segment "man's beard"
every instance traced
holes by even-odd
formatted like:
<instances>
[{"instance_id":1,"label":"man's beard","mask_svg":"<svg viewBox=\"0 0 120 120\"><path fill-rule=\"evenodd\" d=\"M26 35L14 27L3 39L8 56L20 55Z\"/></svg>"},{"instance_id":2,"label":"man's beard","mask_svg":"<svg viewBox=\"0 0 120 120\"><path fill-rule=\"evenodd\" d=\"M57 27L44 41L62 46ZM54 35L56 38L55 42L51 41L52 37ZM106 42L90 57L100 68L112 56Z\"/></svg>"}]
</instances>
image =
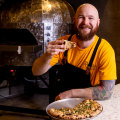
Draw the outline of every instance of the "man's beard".
<instances>
[{"instance_id":1,"label":"man's beard","mask_svg":"<svg viewBox=\"0 0 120 120\"><path fill-rule=\"evenodd\" d=\"M93 36L97 33L99 25L98 27L97 23L96 26L93 30L93 28L86 25L82 26L83 27L89 27L87 28L91 29L90 33L86 34L85 35L83 30L83 32L77 30L76 33L77 38L83 41L87 41L93 38Z\"/></svg>"}]
</instances>

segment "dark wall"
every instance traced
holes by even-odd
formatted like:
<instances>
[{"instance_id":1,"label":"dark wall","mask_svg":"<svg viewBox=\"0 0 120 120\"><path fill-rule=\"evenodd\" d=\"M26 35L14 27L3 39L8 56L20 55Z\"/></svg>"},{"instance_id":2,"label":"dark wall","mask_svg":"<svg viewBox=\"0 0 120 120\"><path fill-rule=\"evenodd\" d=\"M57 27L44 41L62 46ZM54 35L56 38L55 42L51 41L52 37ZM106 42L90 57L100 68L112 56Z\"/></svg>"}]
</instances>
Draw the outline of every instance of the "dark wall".
<instances>
[{"instance_id":1,"label":"dark wall","mask_svg":"<svg viewBox=\"0 0 120 120\"><path fill-rule=\"evenodd\" d=\"M108 0L65 0L72 5L75 10L76 10L78 6L84 3L88 3L92 4L98 9L100 16L101 17L102 17L104 10Z\"/></svg>"}]
</instances>

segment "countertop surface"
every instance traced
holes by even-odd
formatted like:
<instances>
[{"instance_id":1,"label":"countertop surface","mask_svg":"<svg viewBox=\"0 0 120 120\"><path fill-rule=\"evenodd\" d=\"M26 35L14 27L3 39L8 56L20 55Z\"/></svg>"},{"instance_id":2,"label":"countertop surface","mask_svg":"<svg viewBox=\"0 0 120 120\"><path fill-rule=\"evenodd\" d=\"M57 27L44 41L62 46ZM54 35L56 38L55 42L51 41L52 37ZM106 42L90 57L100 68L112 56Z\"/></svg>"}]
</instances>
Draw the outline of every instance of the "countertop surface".
<instances>
[{"instance_id":1,"label":"countertop surface","mask_svg":"<svg viewBox=\"0 0 120 120\"><path fill-rule=\"evenodd\" d=\"M102 101L97 101L103 106L103 110L101 114L100 114L96 117L90 120L120 120L120 84L116 84L118 85L115 85L113 92L113 93L110 99Z\"/></svg>"}]
</instances>

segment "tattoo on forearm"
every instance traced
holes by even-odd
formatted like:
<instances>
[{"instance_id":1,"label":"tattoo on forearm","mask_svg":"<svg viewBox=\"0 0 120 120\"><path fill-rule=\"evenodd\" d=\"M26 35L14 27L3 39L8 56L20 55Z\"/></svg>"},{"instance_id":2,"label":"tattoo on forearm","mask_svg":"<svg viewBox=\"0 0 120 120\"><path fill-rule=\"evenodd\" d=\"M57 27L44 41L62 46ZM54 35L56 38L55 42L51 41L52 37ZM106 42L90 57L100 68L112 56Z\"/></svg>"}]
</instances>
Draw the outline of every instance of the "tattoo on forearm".
<instances>
[{"instance_id":1,"label":"tattoo on forearm","mask_svg":"<svg viewBox=\"0 0 120 120\"><path fill-rule=\"evenodd\" d=\"M92 86L93 91L92 95L93 99L104 100L109 98L112 94L115 83L115 80L101 80L101 82L99 86L93 87Z\"/></svg>"}]
</instances>

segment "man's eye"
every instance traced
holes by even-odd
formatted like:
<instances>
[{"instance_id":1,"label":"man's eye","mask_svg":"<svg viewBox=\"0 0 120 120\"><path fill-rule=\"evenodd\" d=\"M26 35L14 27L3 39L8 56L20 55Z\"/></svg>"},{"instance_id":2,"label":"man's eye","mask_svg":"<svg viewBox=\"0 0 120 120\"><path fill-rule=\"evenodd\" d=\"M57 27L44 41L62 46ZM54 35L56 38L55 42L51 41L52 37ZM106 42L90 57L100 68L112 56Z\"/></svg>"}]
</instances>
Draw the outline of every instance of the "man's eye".
<instances>
[{"instance_id":1,"label":"man's eye","mask_svg":"<svg viewBox=\"0 0 120 120\"><path fill-rule=\"evenodd\" d=\"M78 19L83 18L83 16L79 16Z\"/></svg>"},{"instance_id":2,"label":"man's eye","mask_svg":"<svg viewBox=\"0 0 120 120\"><path fill-rule=\"evenodd\" d=\"M89 19L92 20L94 18L90 17Z\"/></svg>"}]
</instances>

